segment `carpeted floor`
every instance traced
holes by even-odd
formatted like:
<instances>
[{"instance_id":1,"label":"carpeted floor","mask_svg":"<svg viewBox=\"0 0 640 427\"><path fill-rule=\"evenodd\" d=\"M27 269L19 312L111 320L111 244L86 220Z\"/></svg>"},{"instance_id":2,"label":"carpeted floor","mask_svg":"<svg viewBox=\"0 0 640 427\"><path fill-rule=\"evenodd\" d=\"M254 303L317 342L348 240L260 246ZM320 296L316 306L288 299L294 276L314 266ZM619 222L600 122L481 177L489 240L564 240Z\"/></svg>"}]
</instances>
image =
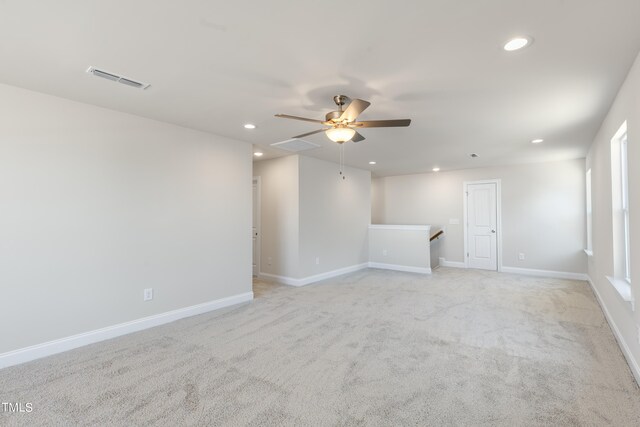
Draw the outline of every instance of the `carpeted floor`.
<instances>
[{"instance_id":1,"label":"carpeted floor","mask_svg":"<svg viewBox=\"0 0 640 427\"><path fill-rule=\"evenodd\" d=\"M1 425L308 425L506 425L640 425L640 392L587 283L442 268L427 276L370 269L301 288L256 283L257 298L252 303L196 317L0 371L0 401L33 402L33 412L21 415L0 413Z\"/></svg>"}]
</instances>

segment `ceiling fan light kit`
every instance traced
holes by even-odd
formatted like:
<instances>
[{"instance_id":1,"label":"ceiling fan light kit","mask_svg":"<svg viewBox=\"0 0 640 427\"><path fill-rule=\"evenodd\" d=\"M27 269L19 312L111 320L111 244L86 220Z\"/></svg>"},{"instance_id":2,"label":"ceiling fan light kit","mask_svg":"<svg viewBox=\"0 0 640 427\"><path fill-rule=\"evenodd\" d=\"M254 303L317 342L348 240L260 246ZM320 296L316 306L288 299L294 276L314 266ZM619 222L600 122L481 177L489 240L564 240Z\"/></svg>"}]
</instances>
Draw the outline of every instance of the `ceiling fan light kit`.
<instances>
[{"instance_id":1,"label":"ceiling fan light kit","mask_svg":"<svg viewBox=\"0 0 640 427\"><path fill-rule=\"evenodd\" d=\"M334 142L341 144L350 140L353 138L356 132L354 129L347 127L336 127L325 130L325 133L328 138Z\"/></svg>"}]
</instances>

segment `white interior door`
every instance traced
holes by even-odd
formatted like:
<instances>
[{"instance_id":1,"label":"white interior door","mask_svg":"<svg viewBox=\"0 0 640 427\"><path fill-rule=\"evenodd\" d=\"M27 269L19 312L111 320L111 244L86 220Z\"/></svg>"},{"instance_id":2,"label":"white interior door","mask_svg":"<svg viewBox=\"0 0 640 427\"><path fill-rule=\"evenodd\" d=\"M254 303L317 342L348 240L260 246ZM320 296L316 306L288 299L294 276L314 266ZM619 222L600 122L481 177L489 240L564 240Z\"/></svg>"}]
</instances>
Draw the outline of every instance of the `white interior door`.
<instances>
[{"instance_id":1,"label":"white interior door","mask_svg":"<svg viewBox=\"0 0 640 427\"><path fill-rule=\"evenodd\" d=\"M253 224L252 229L253 251L253 257L252 255L253 263L253 275L258 277L259 271L259 204L259 190L257 181L253 180Z\"/></svg>"},{"instance_id":2,"label":"white interior door","mask_svg":"<svg viewBox=\"0 0 640 427\"><path fill-rule=\"evenodd\" d=\"M467 199L467 247L468 267L473 268L497 271L497 187L495 183L479 183L467 185L466 195Z\"/></svg>"}]
</instances>

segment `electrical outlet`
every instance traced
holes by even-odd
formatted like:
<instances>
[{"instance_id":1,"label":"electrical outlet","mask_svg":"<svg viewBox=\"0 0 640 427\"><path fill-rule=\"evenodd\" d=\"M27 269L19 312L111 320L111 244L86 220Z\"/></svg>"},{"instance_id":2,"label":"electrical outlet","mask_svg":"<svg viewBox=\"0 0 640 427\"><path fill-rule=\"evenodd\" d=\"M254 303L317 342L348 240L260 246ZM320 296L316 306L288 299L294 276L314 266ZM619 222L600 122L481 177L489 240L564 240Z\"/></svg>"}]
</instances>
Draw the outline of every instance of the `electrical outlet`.
<instances>
[{"instance_id":1,"label":"electrical outlet","mask_svg":"<svg viewBox=\"0 0 640 427\"><path fill-rule=\"evenodd\" d=\"M316 257L315 261L316 265L319 265L320 263L320 258L318 257Z\"/></svg>"},{"instance_id":2,"label":"electrical outlet","mask_svg":"<svg viewBox=\"0 0 640 427\"><path fill-rule=\"evenodd\" d=\"M267 263L270 267L272 264L272 257L268 257L267 259Z\"/></svg>"},{"instance_id":3,"label":"electrical outlet","mask_svg":"<svg viewBox=\"0 0 640 427\"><path fill-rule=\"evenodd\" d=\"M143 300L145 301L149 301L153 299L153 289L151 288L145 288L144 291Z\"/></svg>"},{"instance_id":4,"label":"electrical outlet","mask_svg":"<svg viewBox=\"0 0 640 427\"><path fill-rule=\"evenodd\" d=\"M638 342L640 345L640 325L637 325L638 338Z\"/></svg>"},{"instance_id":5,"label":"electrical outlet","mask_svg":"<svg viewBox=\"0 0 640 427\"><path fill-rule=\"evenodd\" d=\"M523 253L519 253L519 260L523 261L524 259L525 261L525 254Z\"/></svg>"},{"instance_id":6,"label":"electrical outlet","mask_svg":"<svg viewBox=\"0 0 640 427\"><path fill-rule=\"evenodd\" d=\"M382 254L383 256L387 256L388 252L385 248L382 252Z\"/></svg>"}]
</instances>

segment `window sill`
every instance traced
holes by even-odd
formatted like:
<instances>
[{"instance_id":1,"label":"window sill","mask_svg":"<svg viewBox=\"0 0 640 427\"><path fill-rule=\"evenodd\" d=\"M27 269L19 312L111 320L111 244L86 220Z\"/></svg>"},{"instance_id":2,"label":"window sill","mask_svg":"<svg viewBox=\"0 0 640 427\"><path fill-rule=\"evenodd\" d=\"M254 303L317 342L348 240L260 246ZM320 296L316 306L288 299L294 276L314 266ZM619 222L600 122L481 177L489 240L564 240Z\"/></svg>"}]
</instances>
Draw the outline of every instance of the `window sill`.
<instances>
[{"instance_id":1,"label":"window sill","mask_svg":"<svg viewBox=\"0 0 640 427\"><path fill-rule=\"evenodd\" d=\"M591 257L593 256L593 252L592 250L584 249L584 253L585 252L587 256Z\"/></svg>"},{"instance_id":2,"label":"window sill","mask_svg":"<svg viewBox=\"0 0 640 427\"><path fill-rule=\"evenodd\" d=\"M615 289L622 299L624 301L629 304L632 310L634 310L634 301L631 292L631 288L630 283L623 279L613 278L615 277L606 276L608 280Z\"/></svg>"}]
</instances>

